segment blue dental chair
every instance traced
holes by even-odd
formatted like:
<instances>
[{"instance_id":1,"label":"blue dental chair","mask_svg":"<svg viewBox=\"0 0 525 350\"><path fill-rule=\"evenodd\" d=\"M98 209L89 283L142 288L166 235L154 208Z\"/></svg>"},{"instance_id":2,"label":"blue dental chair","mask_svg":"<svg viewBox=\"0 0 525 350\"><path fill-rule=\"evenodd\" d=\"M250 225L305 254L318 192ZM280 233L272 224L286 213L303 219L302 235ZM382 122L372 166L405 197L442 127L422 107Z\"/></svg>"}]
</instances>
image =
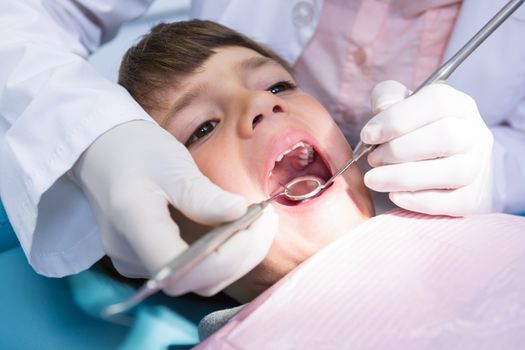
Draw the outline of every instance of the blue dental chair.
<instances>
[{"instance_id":1,"label":"blue dental chair","mask_svg":"<svg viewBox=\"0 0 525 350\"><path fill-rule=\"evenodd\" d=\"M0 291L0 349L153 349L187 349L198 343L197 325L201 318L211 312L236 305L234 301L224 296L213 298L202 298L194 295L172 298L159 294L139 306L134 312L133 323L129 325L121 325L101 319L98 315L101 307L118 301L130 295L134 289L130 286L119 283L105 274L93 268L82 273L64 278L48 278L36 274L29 265L10 225L3 207L0 202L0 277L2 281Z\"/></svg>"}]
</instances>

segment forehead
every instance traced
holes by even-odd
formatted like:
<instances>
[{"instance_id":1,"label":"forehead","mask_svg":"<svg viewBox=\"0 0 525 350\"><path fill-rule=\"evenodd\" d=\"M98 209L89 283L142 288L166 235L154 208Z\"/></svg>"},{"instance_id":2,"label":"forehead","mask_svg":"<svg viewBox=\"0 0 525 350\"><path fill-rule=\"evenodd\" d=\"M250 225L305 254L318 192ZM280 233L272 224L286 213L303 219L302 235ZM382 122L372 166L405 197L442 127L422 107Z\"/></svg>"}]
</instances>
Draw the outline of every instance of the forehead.
<instances>
[{"instance_id":1,"label":"forehead","mask_svg":"<svg viewBox=\"0 0 525 350\"><path fill-rule=\"evenodd\" d=\"M251 72L255 72L262 69L270 69L288 72L287 69L274 59L264 56L253 50L247 48L234 46L228 46L214 49L215 53L206 60L197 71L181 79L174 89L167 90L170 95L169 100L168 112L161 119L161 125L165 125L169 119L174 116L183 109L190 105L201 96L206 95L206 91L213 90L211 86L221 86L220 83L229 78L249 76ZM216 84L218 80L220 84Z\"/></svg>"},{"instance_id":2,"label":"forehead","mask_svg":"<svg viewBox=\"0 0 525 350\"><path fill-rule=\"evenodd\" d=\"M199 71L203 72L211 70L213 71L217 70L221 71L228 70L235 70L237 73L242 74L265 67L272 67L286 69L274 59L266 57L251 49L243 47L230 46L213 49L215 53L206 60Z\"/></svg>"}]
</instances>

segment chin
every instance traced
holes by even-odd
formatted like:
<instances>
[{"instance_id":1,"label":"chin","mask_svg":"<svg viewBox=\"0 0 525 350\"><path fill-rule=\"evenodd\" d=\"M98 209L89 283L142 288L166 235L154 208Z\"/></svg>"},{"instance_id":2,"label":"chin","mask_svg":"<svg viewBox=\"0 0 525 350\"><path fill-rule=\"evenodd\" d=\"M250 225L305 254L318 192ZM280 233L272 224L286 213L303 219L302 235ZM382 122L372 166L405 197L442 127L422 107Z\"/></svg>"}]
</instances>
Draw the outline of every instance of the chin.
<instances>
[{"instance_id":1,"label":"chin","mask_svg":"<svg viewBox=\"0 0 525 350\"><path fill-rule=\"evenodd\" d=\"M345 234L351 234L352 230L373 215L372 208L368 193L364 187L362 192L354 195L355 191L350 191L348 184L342 178L319 196L309 201L293 206L277 203L273 204L279 216L279 230L267 256L263 261L246 275L225 289L226 293L241 303L245 303L250 301L309 258L325 247Z\"/></svg>"}]
</instances>

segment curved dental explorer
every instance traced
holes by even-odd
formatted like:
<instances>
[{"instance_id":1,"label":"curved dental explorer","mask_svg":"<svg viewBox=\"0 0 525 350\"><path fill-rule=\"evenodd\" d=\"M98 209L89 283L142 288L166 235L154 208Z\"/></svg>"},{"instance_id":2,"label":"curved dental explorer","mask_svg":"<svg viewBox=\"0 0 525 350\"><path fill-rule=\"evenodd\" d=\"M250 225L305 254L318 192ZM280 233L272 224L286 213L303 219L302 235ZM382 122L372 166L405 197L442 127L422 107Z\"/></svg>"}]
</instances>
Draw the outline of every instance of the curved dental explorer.
<instances>
[{"instance_id":1,"label":"curved dental explorer","mask_svg":"<svg viewBox=\"0 0 525 350\"><path fill-rule=\"evenodd\" d=\"M425 81L416 88L412 94L416 93L423 88L437 81L443 81L447 79L471 53L511 15L516 9L522 5L525 0L511 0L491 19L454 55L446 62L429 76ZM294 201L300 201L312 198L331 185L335 179L345 171L353 164L366 154L374 150L379 145L370 145L359 141L354 150L352 158L329 179L325 182L321 179L315 176L305 176L299 177L293 180L285 186L284 195L287 199Z\"/></svg>"},{"instance_id":2,"label":"curved dental explorer","mask_svg":"<svg viewBox=\"0 0 525 350\"><path fill-rule=\"evenodd\" d=\"M218 248L237 232L246 228L261 216L262 212L267 205L278 197L283 196L292 201L301 201L315 197L326 188L341 174L364 155L376 148L377 145L364 144L361 140L356 147L352 158L326 182L315 176L304 176L296 178L286 185L283 190L263 201L249 206L246 213L240 218L234 221L220 225L209 232L194 243L185 251L168 263L150 279L131 297L123 302L108 306L102 312L102 317L111 320L117 315L127 312L149 296L159 291L166 286L176 281L182 276L188 272ZM453 56L424 81L413 93L417 93L420 89L437 81L447 79L464 60L497 28L522 4L525 0L511 0L491 19Z\"/></svg>"}]
</instances>

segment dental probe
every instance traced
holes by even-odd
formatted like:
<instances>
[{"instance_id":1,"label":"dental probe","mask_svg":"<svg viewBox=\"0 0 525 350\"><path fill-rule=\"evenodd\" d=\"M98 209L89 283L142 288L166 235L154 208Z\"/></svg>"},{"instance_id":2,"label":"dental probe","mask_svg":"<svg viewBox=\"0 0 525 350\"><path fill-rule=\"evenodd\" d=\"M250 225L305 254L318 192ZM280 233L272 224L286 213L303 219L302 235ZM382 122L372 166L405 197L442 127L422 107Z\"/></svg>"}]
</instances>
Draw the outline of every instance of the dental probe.
<instances>
[{"instance_id":1,"label":"dental probe","mask_svg":"<svg viewBox=\"0 0 525 350\"><path fill-rule=\"evenodd\" d=\"M221 225L213 229L199 239L186 250L169 262L140 288L132 297L119 303L108 306L102 312L102 317L110 320L115 316L123 313L131 309L145 299L180 278L211 254L236 233L246 228L258 218L270 202L281 196L293 201L299 201L311 198L317 195L326 188L341 174L364 155L378 146L366 144L360 141L355 148L353 156L345 165L323 184L323 180L313 176L305 176L297 178L288 183L281 192L276 193L262 202L251 204L244 215L238 219ZM447 79L456 68L500 25L522 4L525 0L511 0L454 55L423 82L413 93L417 93L420 89L437 81Z\"/></svg>"},{"instance_id":2,"label":"dental probe","mask_svg":"<svg viewBox=\"0 0 525 350\"><path fill-rule=\"evenodd\" d=\"M446 62L429 76L425 81L416 88L412 94L416 93L423 88L437 81L446 80L464 60L518 8L525 0L511 0L476 33L461 49ZM370 145L359 141L354 150L352 158L329 179L326 181L315 176L305 176L299 177L293 180L285 186L284 195L287 199L294 201L299 201L311 198L318 195L322 191L330 186L334 180L350 167L353 164L366 154L374 150L378 145Z\"/></svg>"},{"instance_id":3,"label":"dental probe","mask_svg":"<svg viewBox=\"0 0 525 350\"><path fill-rule=\"evenodd\" d=\"M432 74L421 84L414 90L412 94L416 93L423 88L439 80L446 80L465 59L488 37L516 10L522 5L525 0L511 0L476 33L460 50ZM378 145L365 144L360 140L356 146L353 157L323 186L326 187L335 177L339 175L364 155L374 150Z\"/></svg>"},{"instance_id":4,"label":"dental probe","mask_svg":"<svg viewBox=\"0 0 525 350\"><path fill-rule=\"evenodd\" d=\"M525 0L511 0L474 35L459 51L440 67L433 72L424 82L415 89L412 95L416 93L424 87L441 80L446 80L472 52L500 26L516 9L522 5ZM316 176L302 176L294 179L284 186L284 196L290 200L295 201L299 201L311 198L316 196L331 185L334 180L367 153L373 151L378 145L369 145L360 140L356 146L351 159L329 179L325 181Z\"/></svg>"}]
</instances>

